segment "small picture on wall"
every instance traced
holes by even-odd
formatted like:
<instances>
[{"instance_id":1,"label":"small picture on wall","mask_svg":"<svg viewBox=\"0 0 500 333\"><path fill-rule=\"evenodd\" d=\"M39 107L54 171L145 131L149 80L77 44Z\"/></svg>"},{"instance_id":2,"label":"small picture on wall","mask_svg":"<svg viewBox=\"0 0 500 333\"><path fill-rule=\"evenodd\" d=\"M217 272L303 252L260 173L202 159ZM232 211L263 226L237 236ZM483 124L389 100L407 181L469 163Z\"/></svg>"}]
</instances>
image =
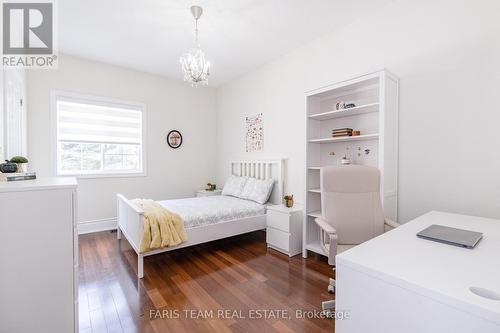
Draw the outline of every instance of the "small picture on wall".
<instances>
[{"instance_id":1,"label":"small picture on wall","mask_svg":"<svg viewBox=\"0 0 500 333\"><path fill-rule=\"evenodd\" d=\"M176 130L173 130L169 132L166 139L167 143L171 148L175 149L179 148L182 144L183 139L181 134L180 132Z\"/></svg>"},{"instance_id":2,"label":"small picture on wall","mask_svg":"<svg viewBox=\"0 0 500 333\"><path fill-rule=\"evenodd\" d=\"M246 152L262 151L263 149L264 132L263 129L263 113L258 114L250 117L246 117Z\"/></svg>"}]
</instances>

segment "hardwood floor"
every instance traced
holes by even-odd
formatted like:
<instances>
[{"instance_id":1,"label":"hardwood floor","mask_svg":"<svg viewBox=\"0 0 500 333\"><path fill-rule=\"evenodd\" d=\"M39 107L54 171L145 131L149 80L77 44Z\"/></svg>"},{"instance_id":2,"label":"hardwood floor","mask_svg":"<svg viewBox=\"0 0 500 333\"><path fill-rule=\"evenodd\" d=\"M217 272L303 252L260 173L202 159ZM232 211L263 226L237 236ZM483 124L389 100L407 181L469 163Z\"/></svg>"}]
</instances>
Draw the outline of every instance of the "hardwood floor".
<instances>
[{"instance_id":1,"label":"hardwood floor","mask_svg":"<svg viewBox=\"0 0 500 333\"><path fill-rule=\"evenodd\" d=\"M80 332L243 332L333 332L333 320L317 317L321 309L321 302L334 297L326 292L329 277L334 273L324 260L311 256L306 261L299 256L291 258L265 247L265 233L260 231L189 248L144 258L145 277L141 281L136 278L137 257L126 240L116 241L116 233L104 232L79 236L79 294ZM313 317L305 319L297 316L297 312Z\"/></svg>"}]
</instances>

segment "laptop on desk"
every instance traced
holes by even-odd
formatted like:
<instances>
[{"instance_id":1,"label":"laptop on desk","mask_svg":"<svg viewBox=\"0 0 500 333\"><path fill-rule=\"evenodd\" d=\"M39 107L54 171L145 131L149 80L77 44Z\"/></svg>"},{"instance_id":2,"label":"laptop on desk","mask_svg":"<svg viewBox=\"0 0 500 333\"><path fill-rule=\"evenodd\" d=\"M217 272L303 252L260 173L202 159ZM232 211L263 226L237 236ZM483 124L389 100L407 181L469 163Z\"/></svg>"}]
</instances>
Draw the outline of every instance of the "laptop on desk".
<instances>
[{"instance_id":1,"label":"laptop on desk","mask_svg":"<svg viewBox=\"0 0 500 333\"><path fill-rule=\"evenodd\" d=\"M418 237L434 241L471 249L475 247L482 238L484 234L478 232L455 228L439 225L434 224L419 232L417 234Z\"/></svg>"}]
</instances>

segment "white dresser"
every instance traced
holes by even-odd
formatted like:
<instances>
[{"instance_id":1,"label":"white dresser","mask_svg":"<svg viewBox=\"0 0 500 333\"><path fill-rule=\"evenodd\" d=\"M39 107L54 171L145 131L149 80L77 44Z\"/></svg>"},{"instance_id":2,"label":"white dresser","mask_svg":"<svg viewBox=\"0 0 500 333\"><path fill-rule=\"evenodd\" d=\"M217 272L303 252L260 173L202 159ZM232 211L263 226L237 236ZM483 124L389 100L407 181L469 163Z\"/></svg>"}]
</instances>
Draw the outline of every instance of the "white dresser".
<instances>
[{"instance_id":1,"label":"white dresser","mask_svg":"<svg viewBox=\"0 0 500 333\"><path fill-rule=\"evenodd\" d=\"M77 181L73 178L48 178L18 182L0 182L0 263L1 267L0 280L0 332L17 332L21 333L42 332L61 333L78 332L78 288L77 277L78 241L75 222Z\"/></svg>"},{"instance_id":2,"label":"white dresser","mask_svg":"<svg viewBox=\"0 0 500 333\"><path fill-rule=\"evenodd\" d=\"M303 211L303 206L296 204L292 208L288 208L283 205L272 205L267 207L267 223L266 236L267 246L284 253L291 257L302 252L302 233Z\"/></svg>"},{"instance_id":3,"label":"white dresser","mask_svg":"<svg viewBox=\"0 0 500 333\"><path fill-rule=\"evenodd\" d=\"M464 333L469 332L496 333L500 332L500 266L498 256L500 252L500 220L436 212L431 212L338 255L336 259L336 311L349 311L349 319L335 321L335 332L340 333L375 332L396 333L445 332ZM433 224L437 224L481 232L485 235L473 250L417 238L416 233Z\"/></svg>"}]
</instances>

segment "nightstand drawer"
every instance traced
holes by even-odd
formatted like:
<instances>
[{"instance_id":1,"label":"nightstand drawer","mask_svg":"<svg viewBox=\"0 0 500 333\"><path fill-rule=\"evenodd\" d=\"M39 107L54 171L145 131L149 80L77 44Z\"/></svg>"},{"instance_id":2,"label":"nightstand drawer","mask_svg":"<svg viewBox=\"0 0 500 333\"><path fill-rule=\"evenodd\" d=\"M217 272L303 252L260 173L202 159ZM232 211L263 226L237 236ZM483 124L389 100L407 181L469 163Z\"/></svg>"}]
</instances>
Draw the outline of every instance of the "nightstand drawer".
<instances>
[{"instance_id":1,"label":"nightstand drawer","mask_svg":"<svg viewBox=\"0 0 500 333\"><path fill-rule=\"evenodd\" d=\"M268 245L281 249L287 252L289 251L290 245L290 234L273 228L268 227L266 231L266 237Z\"/></svg>"},{"instance_id":2,"label":"nightstand drawer","mask_svg":"<svg viewBox=\"0 0 500 333\"><path fill-rule=\"evenodd\" d=\"M268 210L267 213L267 226L279 230L289 233L290 231L290 215L285 213L277 212L272 210Z\"/></svg>"}]
</instances>

